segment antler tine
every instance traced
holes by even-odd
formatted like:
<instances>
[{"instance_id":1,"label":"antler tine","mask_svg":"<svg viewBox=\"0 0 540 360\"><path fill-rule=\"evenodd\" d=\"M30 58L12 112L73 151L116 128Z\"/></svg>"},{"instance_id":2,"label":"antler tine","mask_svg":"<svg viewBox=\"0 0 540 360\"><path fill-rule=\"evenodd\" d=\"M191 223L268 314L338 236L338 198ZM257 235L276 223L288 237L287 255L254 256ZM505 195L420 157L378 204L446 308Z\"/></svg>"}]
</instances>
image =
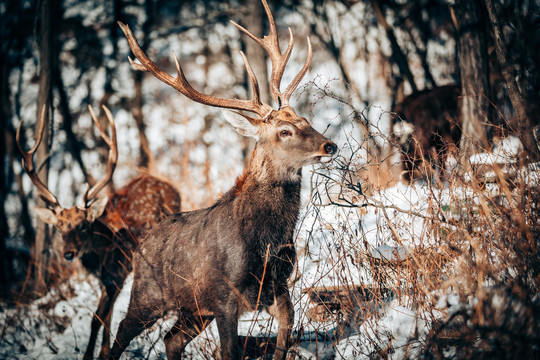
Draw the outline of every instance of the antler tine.
<instances>
[{"instance_id":1,"label":"antler tine","mask_svg":"<svg viewBox=\"0 0 540 360\"><path fill-rule=\"evenodd\" d=\"M90 114L100 133L103 139L110 148L106 176L91 188L86 191L83 198L85 206L88 207L90 202L91 202L95 199L97 194L102 190L111 179L115 169L118 157L116 129L113 117L109 109L104 104L102 107L105 113L111 128L111 137L108 136L101 126L91 106L88 106Z\"/></svg>"},{"instance_id":2,"label":"antler tine","mask_svg":"<svg viewBox=\"0 0 540 360\"><path fill-rule=\"evenodd\" d=\"M35 170L33 159L33 157L42 140L45 124L46 107L44 104L42 111L38 134L34 146L29 151L25 151L20 141L20 134L23 121L21 120L17 128L16 137L16 142L22 155L22 164L23 168L40 193L40 197L51 207L54 209L61 207L57 199L43 182L39 178L38 174Z\"/></svg>"},{"instance_id":3,"label":"antler tine","mask_svg":"<svg viewBox=\"0 0 540 360\"><path fill-rule=\"evenodd\" d=\"M309 68L312 58L312 48L311 43L309 37L307 37L308 51L306 62L302 68L292 81L288 86L282 96L282 106L288 106L290 97L297 87Z\"/></svg>"},{"instance_id":4,"label":"antler tine","mask_svg":"<svg viewBox=\"0 0 540 360\"><path fill-rule=\"evenodd\" d=\"M280 85L284 70L292 51L294 40L291 29L289 27L289 42L287 48L282 55L279 45L279 41L275 21L266 0L262 0L269 23L269 35L259 38L240 25L232 21L233 25L246 34L264 48L270 56L272 67L270 84L270 88L273 99L281 106L283 103L283 96L280 90Z\"/></svg>"},{"instance_id":5,"label":"antler tine","mask_svg":"<svg viewBox=\"0 0 540 360\"><path fill-rule=\"evenodd\" d=\"M261 104L260 99L260 90L257 79L245 55L241 50L240 52L243 60L247 71L251 81L252 88L253 94L253 98Z\"/></svg>"},{"instance_id":6,"label":"antler tine","mask_svg":"<svg viewBox=\"0 0 540 360\"><path fill-rule=\"evenodd\" d=\"M272 66L271 79L271 92L274 99L281 107L283 103L282 95L280 89L280 84L283 76L284 70L292 52L294 41L292 31L289 27L289 42L284 54L281 54L279 44L279 40L274 18L271 12L268 4L266 0L262 0L263 5L268 18L270 32L268 36L269 41L272 45L272 53L270 54Z\"/></svg>"},{"instance_id":7,"label":"antler tine","mask_svg":"<svg viewBox=\"0 0 540 360\"><path fill-rule=\"evenodd\" d=\"M270 105L262 104L259 99L255 98L251 100L229 99L224 99L203 94L194 89L188 82L185 77L182 69L176 57L173 53L178 75L174 77L168 74L158 67L144 52L140 47L134 35L128 25L118 22L127 39L132 52L141 64L137 64L130 59L130 64L137 70L148 71L161 81L169 85L192 100L203 104L216 107L247 111L255 113L262 117L268 113L272 109Z\"/></svg>"}]
</instances>

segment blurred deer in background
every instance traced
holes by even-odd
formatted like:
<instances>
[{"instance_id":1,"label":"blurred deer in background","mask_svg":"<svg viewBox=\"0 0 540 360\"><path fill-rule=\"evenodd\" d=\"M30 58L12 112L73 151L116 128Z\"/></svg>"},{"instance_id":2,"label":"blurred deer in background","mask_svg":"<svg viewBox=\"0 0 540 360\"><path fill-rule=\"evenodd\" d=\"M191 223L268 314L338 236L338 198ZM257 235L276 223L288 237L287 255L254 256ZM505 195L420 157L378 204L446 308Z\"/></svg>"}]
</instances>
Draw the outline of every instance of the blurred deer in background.
<instances>
[{"instance_id":1,"label":"blurred deer in background","mask_svg":"<svg viewBox=\"0 0 540 360\"><path fill-rule=\"evenodd\" d=\"M420 91L407 96L394 107L393 112L397 115L394 119L393 130L393 136L401 148L402 154L403 173L405 180L410 181L416 178L428 177L436 170L443 179L445 172L446 161L450 152L458 146L461 135L460 104L461 88L456 85L446 85L427 90Z\"/></svg>"},{"instance_id":2,"label":"blurred deer in background","mask_svg":"<svg viewBox=\"0 0 540 360\"><path fill-rule=\"evenodd\" d=\"M134 281L128 313L121 323L111 353L111 358L118 359L132 339L171 309L179 313L179 319L164 338L168 359L180 358L186 344L200 333L212 319L216 319L220 338L222 359L238 359L238 317L247 310L266 310L277 319L279 326L274 359L285 359L294 318L294 311L288 290L287 281L293 269L296 257L293 235L300 208L301 170L303 166L331 160L337 149L336 145L314 129L305 118L299 117L289 103L289 99L308 69L312 55L311 45L308 38L308 54L306 63L284 92L280 92L280 82L293 46L292 31L287 49L281 54L274 20L267 3L262 0L270 25L270 35L260 39L239 25L232 23L262 46L268 52L272 65L270 85L272 95L279 107L276 111L269 105L261 102L257 80L244 54L242 56L251 81L253 96L252 100L224 99L205 95L193 89L186 79L175 56L178 77L171 76L162 70L142 51L129 27L120 23L130 47L141 64L132 63L136 69L150 72L161 81L171 86L192 100L202 104L238 111L226 113L225 117L240 134L253 137L258 141L248 166L232 188L210 208L172 215L151 230L134 257ZM248 116L237 110L247 111L256 115Z\"/></svg>"},{"instance_id":3,"label":"blurred deer in background","mask_svg":"<svg viewBox=\"0 0 540 360\"><path fill-rule=\"evenodd\" d=\"M90 338L84 359L92 359L99 328L104 327L100 358L107 358L110 345L110 325L113 305L132 267L131 259L133 250L137 247L139 241L149 228L160 221L169 214L180 211L180 195L169 183L151 176L142 175L108 197L97 198L98 193L105 187L112 177L118 157L115 125L110 111L103 107L111 128L111 138L107 135L89 106L90 113L104 140L110 148L106 176L86 191L83 197L84 206L66 209L61 206L55 196L39 178L32 159L42 139L45 122L43 111L38 135L34 147L26 152L20 142L21 121L17 130L16 140L23 157L23 167L37 189L41 198L46 202L47 208L35 208L37 215L46 223L53 225L62 234L65 260L70 261L79 256L83 266L101 281L102 295L92 320Z\"/></svg>"}]
</instances>

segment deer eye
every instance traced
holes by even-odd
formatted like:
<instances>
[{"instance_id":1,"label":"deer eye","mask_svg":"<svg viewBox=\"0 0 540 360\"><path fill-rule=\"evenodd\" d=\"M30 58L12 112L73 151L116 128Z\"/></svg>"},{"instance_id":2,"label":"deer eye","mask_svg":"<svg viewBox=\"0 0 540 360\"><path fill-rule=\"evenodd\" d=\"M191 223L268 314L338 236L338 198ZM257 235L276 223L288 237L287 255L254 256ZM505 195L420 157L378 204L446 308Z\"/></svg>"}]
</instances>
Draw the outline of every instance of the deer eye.
<instances>
[{"instance_id":1,"label":"deer eye","mask_svg":"<svg viewBox=\"0 0 540 360\"><path fill-rule=\"evenodd\" d=\"M280 136L283 137L285 137L292 136L292 132L289 130L281 130L280 132Z\"/></svg>"}]
</instances>

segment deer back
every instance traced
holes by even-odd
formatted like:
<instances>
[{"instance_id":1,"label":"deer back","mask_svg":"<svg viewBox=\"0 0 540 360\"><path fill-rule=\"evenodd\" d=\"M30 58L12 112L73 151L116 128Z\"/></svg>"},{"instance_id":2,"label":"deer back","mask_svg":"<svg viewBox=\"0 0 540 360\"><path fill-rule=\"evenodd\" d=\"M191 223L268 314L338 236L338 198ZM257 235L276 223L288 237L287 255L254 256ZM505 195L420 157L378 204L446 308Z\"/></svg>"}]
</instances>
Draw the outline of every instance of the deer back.
<instances>
[{"instance_id":1,"label":"deer back","mask_svg":"<svg viewBox=\"0 0 540 360\"><path fill-rule=\"evenodd\" d=\"M180 211L181 203L180 196L174 187L167 182L152 176L144 175L133 180L128 184L111 195L104 214L99 220L114 232L119 232L123 229L127 230L137 239L141 237L152 227L171 214Z\"/></svg>"},{"instance_id":2,"label":"deer back","mask_svg":"<svg viewBox=\"0 0 540 360\"><path fill-rule=\"evenodd\" d=\"M406 131L404 133L400 143L405 143L410 135L414 134L419 144L425 149L442 146L443 142L447 144L450 143L458 144L461 134L461 125L459 113L461 91L459 86L455 85L447 85L431 89L417 92L406 97L403 101L396 105L393 111L400 117L402 121L409 124L402 124L399 119L395 119L395 133L404 132L396 126L405 126Z\"/></svg>"}]
</instances>

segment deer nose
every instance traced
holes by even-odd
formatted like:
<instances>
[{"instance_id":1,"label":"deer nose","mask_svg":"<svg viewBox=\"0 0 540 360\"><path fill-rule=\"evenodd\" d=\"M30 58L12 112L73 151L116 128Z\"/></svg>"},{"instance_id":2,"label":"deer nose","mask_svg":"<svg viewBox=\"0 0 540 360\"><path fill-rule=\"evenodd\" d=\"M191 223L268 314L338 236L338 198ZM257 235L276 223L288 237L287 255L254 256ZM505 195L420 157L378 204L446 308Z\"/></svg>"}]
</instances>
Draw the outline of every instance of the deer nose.
<instances>
[{"instance_id":1,"label":"deer nose","mask_svg":"<svg viewBox=\"0 0 540 360\"><path fill-rule=\"evenodd\" d=\"M328 155L333 155L336 153L337 149L337 145L334 143L330 141L323 145L324 152Z\"/></svg>"},{"instance_id":2,"label":"deer nose","mask_svg":"<svg viewBox=\"0 0 540 360\"><path fill-rule=\"evenodd\" d=\"M72 261L74 257L74 255L75 255L73 251L69 251L71 252L65 252L64 254L64 258L69 261Z\"/></svg>"}]
</instances>

